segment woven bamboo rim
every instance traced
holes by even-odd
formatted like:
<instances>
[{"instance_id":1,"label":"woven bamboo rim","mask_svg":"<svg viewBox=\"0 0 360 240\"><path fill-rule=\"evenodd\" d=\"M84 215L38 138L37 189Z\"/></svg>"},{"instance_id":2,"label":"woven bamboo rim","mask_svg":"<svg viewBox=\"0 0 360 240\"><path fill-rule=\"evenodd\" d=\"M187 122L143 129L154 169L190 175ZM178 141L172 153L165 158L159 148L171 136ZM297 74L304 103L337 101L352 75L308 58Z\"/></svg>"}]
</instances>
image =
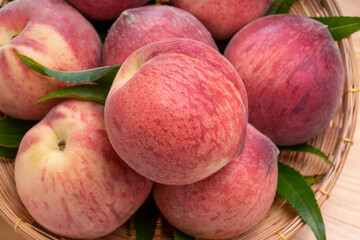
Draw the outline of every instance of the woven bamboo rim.
<instances>
[{"instance_id":1,"label":"woven bamboo rim","mask_svg":"<svg viewBox=\"0 0 360 240\"><path fill-rule=\"evenodd\" d=\"M308 143L320 149L329 156L329 160L333 162L333 166L326 165L319 157L310 154L285 152L280 155L280 161L285 163L293 167L304 175L325 174L324 178L318 183L312 186L317 200L320 206L328 198L330 193L342 170L351 146L353 144L352 140L355 129L359 98L357 94L359 87L356 65L356 58L351 39L347 38L337 42L344 62L346 76L344 88L345 89L343 99L337 113L325 131ZM66 239L59 237L44 229L36 223L23 206L16 191L13 172L14 168L14 164L13 160L0 159L0 215L19 233L27 239L45 240L52 239ZM277 196L274 201L272 207L265 218L257 225L247 232L232 239L246 239L273 240L289 239L303 227L304 223L292 208L281 198ZM314 17L327 16L338 16L342 15L340 8L335 0L298 0L291 9L291 13L301 15ZM162 218L159 218L154 240L155 239L173 239L172 227ZM99 239L106 240L129 239L136 239L135 234L129 237L127 233L127 224L125 224L111 234ZM5 4L6 0L0 1L0 5Z\"/></svg>"}]
</instances>

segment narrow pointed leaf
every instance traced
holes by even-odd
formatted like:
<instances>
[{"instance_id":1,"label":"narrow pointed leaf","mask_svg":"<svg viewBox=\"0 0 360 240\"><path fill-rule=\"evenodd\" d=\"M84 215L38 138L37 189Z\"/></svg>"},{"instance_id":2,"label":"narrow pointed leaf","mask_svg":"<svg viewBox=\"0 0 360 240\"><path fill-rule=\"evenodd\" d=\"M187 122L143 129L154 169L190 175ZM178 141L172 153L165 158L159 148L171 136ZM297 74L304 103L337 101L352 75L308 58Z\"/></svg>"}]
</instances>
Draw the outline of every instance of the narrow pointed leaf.
<instances>
[{"instance_id":1,"label":"narrow pointed leaf","mask_svg":"<svg viewBox=\"0 0 360 240\"><path fill-rule=\"evenodd\" d=\"M360 17L337 16L331 16L333 17L314 17L313 19L317 20L326 25L327 25L328 29L332 36L335 41L345 38L349 36L353 33L360 30Z\"/></svg>"},{"instance_id":2,"label":"narrow pointed leaf","mask_svg":"<svg viewBox=\"0 0 360 240\"><path fill-rule=\"evenodd\" d=\"M290 167L279 162L279 173L278 178L277 193L285 199L294 209L301 217L304 221L310 228L313 232L317 240L326 240L325 228L323 220L320 209L315 198L314 193L301 174Z\"/></svg>"},{"instance_id":3,"label":"narrow pointed leaf","mask_svg":"<svg viewBox=\"0 0 360 240\"><path fill-rule=\"evenodd\" d=\"M286 146L278 146L279 150L282 151L291 151L302 152L306 152L314 154L320 157L329 165L333 165L334 164L330 161L329 161L327 156L320 150L310 145L306 144L296 144L298 145Z\"/></svg>"},{"instance_id":4,"label":"narrow pointed leaf","mask_svg":"<svg viewBox=\"0 0 360 240\"><path fill-rule=\"evenodd\" d=\"M186 234L179 230L175 228L173 228L174 238L176 240L195 240L195 238Z\"/></svg>"},{"instance_id":5,"label":"narrow pointed leaf","mask_svg":"<svg viewBox=\"0 0 360 240\"><path fill-rule=\"evenodd\" d=\"M280 14L289 13L291 6L298 0L274 0L271 5L269 9L266 14L267 15L276 14Z\"/></svg>"},{"instance_id":6,"label":"narrow pointed leaf","mask_svg":"<svg viewBox=\"0 0 360 240\"><path fill-rule=\"evenodd\" d=\"M144 203L135 214L135 216L134 223L135 221L136 239L139 240L152 240L154 237L156 226L157 221L160 215L160 210L158 209L156 204L151 194Z\"/></svg>"},{"instance_id":7,"label":"narrow pointed leaf","mask_svg":"<svg viewBox=\"0 0 360 240\"><path fill-rule=\"evenodd\" d=\"M15 53L20 59L20 60L30 68L39 73L42 75L47 76L51 76L47 74L44 69L46 68L32 59L26 56L19 54L15 49Z\"/></svg>"},{"instance_id":8,"label":"narrow pointed leaf","mask_svg":"<svg viewBox=\"0 0 360 240\"><path fill-rule=\"evenodd\" d=\"M15 50L16 55L19 57L22 62L35 71L45 76L53 77L64 82L71 83L98 82L96 83L110 85L121 65L108 66L96 68L91 69L82 71L72 71L74 72L66 71L58 71L50 69L42 65L30 58L26 56L22 55Z\"/></svg>"},{"instance_id":9,"label":"narrow pointed leaf","mask_svg":"<svg viewBox=\"0 0 360 240\"><path fill-rule=\"evenodd\" d=\"M14 159L16 156L18 148L9 148L0 146L0 156L5 158L8 159Z\"/></svg>"},{"instance_id":10,"label":"narrow pointed leaf","mask_svg":"<svg viewBox=\"0 0 360 240\"><path fill-rule=\"evenodd\" d=\"M79 99L96 102L103 104L105 104L106 98L108 93L110 89L110 87L108 87L100 85L75 85L77 86L72 86L57 90L57 91L52 92L38 100L37 103L44 101L48 99L59 98L74 98Z\"/></svg>"},{"instance_id":11,"label":"narrow pointed leaf","mask_svg":"<svg viewBox=\"0 0 360 240\"><path fill-rule=\"evenodd\" d=\"M128 223L128 236L132 236L134 231L134 225L135 217L136 216L132 215L129 220Z\"/></svg>"},{"instance_id":12,"label":"narrow pointed leaf","mask_svg":"<svg viewBox=\"0 0 360 240\"><path fill-rule=\"evenodd\" d=\"M304 176L305 181L310 185L314 184L320 181L325 175L326 174L318 174L320 175L310 176Z\"/></svg>"},{"instance_id":13,"label":"narrow pointed leaf","mask_svg":"<svg viewBox=\"0 0 360 240\"><path fill-rule=\"evenodd\" d=\"M95 82L101 85L106 86L111 86L120 67L120 65L116 65L111 67L100 77L93 82Z\"/></svg>"},{"instance_id":14,"label":"narrow pointed leaf","mask_svg":"<svg viewBox=\"0 0 360 240\"><path fill-rule=\"evenodd\" d=\"M270 6L266 14L267 15L277 14L276 13L277 11L283 1L284 0L274 0Z\"/></svg>"},{"instance_id":15,"label":"narrow pointed leaf","mask_svg":"<svg viewBox=\"0 0 360 240\"><path fill-rule=\"evenodd\" d=\"M37 123L37 121L33 121L16 119L5 118L0 120L0 145L1 147L14 148L18 147L23 137L28 130Z\"/></svg>"}]
</instances>

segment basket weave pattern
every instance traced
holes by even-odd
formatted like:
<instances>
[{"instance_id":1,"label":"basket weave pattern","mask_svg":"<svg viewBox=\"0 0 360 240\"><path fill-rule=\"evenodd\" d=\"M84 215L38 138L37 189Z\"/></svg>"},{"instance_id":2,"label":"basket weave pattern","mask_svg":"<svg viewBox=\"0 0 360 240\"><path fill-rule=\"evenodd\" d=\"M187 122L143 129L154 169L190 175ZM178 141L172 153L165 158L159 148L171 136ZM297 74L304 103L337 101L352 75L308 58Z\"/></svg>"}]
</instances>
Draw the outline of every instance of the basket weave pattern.
<instances>
[{"instance_id":1,"label":"basket weave pattern","mask_svg":"<svg viewBox=\"0 0 360 240\"><path fill-rule=\"evenodd\" d=\"M355 128L358 105L358 95L353 93L352 89L358 89L356 59L351 40L348 38L338 42L339 47L345 67L345 75L344 96L338 111L325 131L310 141L308 143L324 152L333 163L333 166L326 165L323 160L316 156L310 154L302 153L283 152L280 156L280 161L289 165L299 171L304 175L308 175L325 174L324 178L317 184L312 185L317 200L320 206L326 200L334 185L343 167L350 149ZM44 229L36 223L23 206L16 191L14 179L14 160L0 159L0 215L21 234L27 239L45 240L52 239L64 239L53 234ZM265 218L257 225L247 232L232 239L252 239L267 240L289 238L301 229L304 223L296 213L282 198L277 196L270 210ZM291 13L301 15L314 17L329 16L338 16L342 15L340 9L335 0L298 0L291 9ZM162 218L159 218L155 235L155 239L173 239L172 227ZM130 237L127 234L127 224L125 224L108 236L101 238L103 240L136 239L135 234ZM6 2L0 0L0 4ZM0 118L4 117L0 113Z\"/></svg>"}]
</instances>

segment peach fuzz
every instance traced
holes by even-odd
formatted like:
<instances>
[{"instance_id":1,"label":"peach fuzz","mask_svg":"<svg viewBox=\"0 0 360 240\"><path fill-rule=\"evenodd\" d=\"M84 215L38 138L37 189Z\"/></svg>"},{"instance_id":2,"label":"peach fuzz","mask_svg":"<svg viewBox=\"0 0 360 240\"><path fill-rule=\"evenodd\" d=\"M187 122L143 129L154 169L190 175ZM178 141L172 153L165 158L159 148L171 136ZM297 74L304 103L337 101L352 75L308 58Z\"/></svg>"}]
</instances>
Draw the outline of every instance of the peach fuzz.
<instances>
[{"instance_id":1,"label":"peach fuzz","mask_svg":"<svg viewBox=\"0 0 360 240\"><path fill-rule=\"evenodd\" d=\"M113 231L129 219L145 200L151 191L153 183L135 172L120 159L110 144L105 130L103 116L104 108L101 104L77 100L68 100L57 105L47 114L45 118L27 132L20 145L15 162L15 181L18 194L31 216L41 225L53 233L64 237L90 239L103 236Z\"/></svg>"},{"instance_id":2,"label":"peach fuzz","mask_svg":"<svg viewBox=\"0 0 360 240\"><path fill-rule=\"evenodd\" d=\"M192 184L176 186L157 184L154 185L153 196L162 214L173 226L186 233L197 238L214 239L225 239L237 236L253 227L265 217L270 208L275 196L277 184L278 171L277 166L277 158L279 151L272 141L249 124L247 131L247 136L244 151L236 158L220 170L207 178Z\"/></svg>"},{"instance_id":3,"label":"peach fuzz","mask_svg":"<svg viewBox=\"0 0 360 240\"><path fill-rule=\"evenodd\" d=\"M123 11L127 9L141 6L147 3L150 0L92 0L65 0L72 5L86 17L94 20L105 21L113 20L117 18L121 13Z\"/></svg>"},{"instance_id":4,"label":"peach fuzz","mask_svg":"<svg viewBox=\"0 0 360 240\"><path fill-rule=\"evenodd\" d=\"M195 1L191 0L170 0L170 3L175 6L185 10L189 12L199 19L207 28L211 33L215 39L222 40L228 39L231 37L244 26L250 22L264 15L270 6L272 0L199 0Z\"/></svg>"},{"instance_id":5,"label":"peach fuzz","mask_svg":"<svg viewBox=\"0 0 360 240\"><path fill-rule=\"evenodd\" d=\"M111 27L106 37L103 47L103 54L102 61L103 65L109 65L122 64L128 56L136 50L150 43L165 39L174 38L188 38L203 42L217 50L217 47L209 32L202 23L189 13L181 9L170 6L162 5L153 5L149 6L145 6L124 11Z\"/></svg>"},{"instance_id":6,"label":"peach fuzz","mask_svg":"<svg viewBox=\"0 0 360 240\"><path fill-rule=\"evenodd\" d=\"M233 37L226 48L224 54L235 67L244 82L249 98L249 122L266 135L277 145L292 145L306 142L320 133L326 128L337 111L340 104L344 85L344 69L340 53L326 26L319 22L306 17L286 14L287 15L274 15L261 18L249 24Z\"/></svg>"},{"instance_id":7,"label":"peach fuzz","mask_svg":"<svg viewBox=\"0 0 360 240\"><path fill-rule=\"evenodd\" d=\"M51 100L37 104L36 101L48 93L70 85L57 80L40 75L23 64L15 54L15 49L20 53L27 56L48 67L56 70L71 71L83 70L100 66L101 57L101 43L98 35L94 28L85 18L66 2L59 0L18 0L5 5L0 11L0 111L12 117L17 118L37 120L41 119L60 100Z\"/></svg>"},{"instance_id":8,"label":"peach fuzz","mask_svg":"<svg viewBox=\"0 0 360 240\"><path fill-rule=\"evenodd\" d=\"M149 179L160 183L177 185L195 182L206 177L220 169L241 152L244 144L247 120L247 99L245 89L241 80L235 69L221 54L211 47L205 44L194 40L177 38L158 41L147 45L133 53L124 63L116 76L105 104L105 125L111 142L120 157L136 171Z\"/></svg>"}]
</instances>

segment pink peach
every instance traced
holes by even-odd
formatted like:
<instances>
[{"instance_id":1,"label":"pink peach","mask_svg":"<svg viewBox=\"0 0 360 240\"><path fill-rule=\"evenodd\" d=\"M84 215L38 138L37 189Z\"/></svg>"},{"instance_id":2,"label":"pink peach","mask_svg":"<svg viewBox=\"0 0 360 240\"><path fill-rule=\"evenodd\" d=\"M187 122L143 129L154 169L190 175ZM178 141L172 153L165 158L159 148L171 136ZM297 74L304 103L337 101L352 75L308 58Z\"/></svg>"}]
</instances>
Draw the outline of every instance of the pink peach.
<instances>
[{"instance_id":1,"label":"pink peach","mask_svg":"<svg viewBox=\"0 0 360 240\"><path fill-rule=\"evenodd\" d=\"M105 104L105 124L110 140L120 157L136 171L149 179L166 184L183 184L195 182L206 177L220 169L241 152L244 145L247 120L247 97L242 81L233 66L217 51L208 45L191 39L178 38L158 41L144 46L129 56L120 69L115 79Z\"/></svg>"},{"instance_id":2,"label":"pink peach","mask_svg":"<svg viewBox=\"0 0 360 240\"><path fill-rule=\"evenodd\" d=\"M161 5L151 5L127 10L123 12L110 29L106 37L103 48L103 65L109 65L122 64L128 56L136 50L145 45L160 40L172 38L189 38L206 43L216 49L217 47L209 32L202 23L189 13L183 10L171 6Z\"/></svg>"},{"instance_id":3,"label":"pink peach","mask_svg":"<svg viewBox=\"0 0 360 240\"><path fill-rule=\"evenodd\" d=\"M127 9L141 6L147 3L150 0L92 0L65 0L72 5L85 16L91 19L102 21L115 20L121 13L121 12Z\"/></svg>"},{"instance_id":4,"label":"pink peach","mask_svg":"<svg viewBox=\"0 0 360 240\"><path fill-rule=\"evenodd\" d=\"M170 3L175 6L185 10L189 12L199 19L207 28L211 33L215 39L223 40L228 39L232 36L244 26L250 22L264 15L270 6L272 0L199 0L195 1L191 0L170 0Z\"/></svg>"},{"instance_id":5,"label":"pink peach","mask_svg":"<svg viewBox=\"0 0 360 240\"><path fill-rule=\"evenodd\" d=\"M101 57L101 43L98 34L90 23L72 7L62 0L18 0L9 3L0 9L0 111L12 117L25 119L40 120L59 100L51 100L37 104L36 101L48 93L70 85L49 77L43 76L27 67L15 54L14 50L33 59L41 64L56 70L71 71L83 70L100 66Z\"/></svg>"},{"instance_id":6,"label":"pink peach","mask_svg":"<svg viewBox=\"0 0 360 240\"><path fill-rule=\"evenodd\" d=\"M18 194L31 216L41 225L53 233L66 237L73 238L91 239L106 235L113 231L129 219L145 200L151 191L153 183L135 172L120 159L110 144L105 129L103 116L104 110L103 105L86 101L74 100L68 100L57 105L47 114L45 118L27 132L20 145L15 161L15 181Z\"/></svg>"},{"instance_id":7,"label":"pink peach","mask_svg":"<svg viewBox=\"0 0 360 240\"><path fill-rule=\"evenodd\" d=\"M274 15L261 18L249 24L235 35L227 46L224 54L235 67L243 80L249 97L249 122L271 139L278 145L291 145L306 142L321 132L326 128L338 109L342 97L344 82L344 69L340 53L326 26L319 22L306 17L286 14L284 15Z\"/></svg>"},{"instance_id":8,"label":"pink peach","mask_svg":"<svg viewBox=\"0 0 360 240\"><path fill-rule=\"evenodd\" d=\"M192 184L177 186L155 184L153 194L155 200L163 216L174 226L180 230L192 236L199 238L222 239L235 237L255 226L259 221L263 219L270 208L275 196L277 184L278 171L277 170L277 158L279 151L272 141L249 124L247 130L247 136L244 151L236 158L220 170L207 178Z\"/></svg>"}]
</instances>

